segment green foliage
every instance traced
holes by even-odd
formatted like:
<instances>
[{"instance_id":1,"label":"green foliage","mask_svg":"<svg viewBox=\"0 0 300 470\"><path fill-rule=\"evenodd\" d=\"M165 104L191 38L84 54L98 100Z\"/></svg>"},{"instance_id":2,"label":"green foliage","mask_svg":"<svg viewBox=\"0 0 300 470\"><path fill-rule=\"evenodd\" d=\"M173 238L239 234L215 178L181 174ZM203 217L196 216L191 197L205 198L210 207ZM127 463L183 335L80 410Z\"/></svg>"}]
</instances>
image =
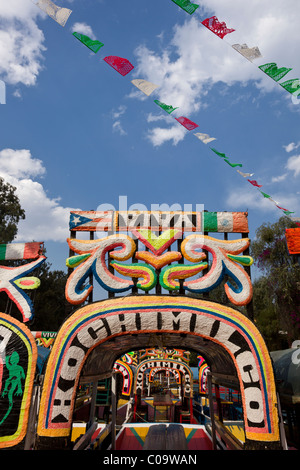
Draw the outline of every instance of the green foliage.
<instances>
[{"instance_id":1,"label":"green foliage","mask_svg":"<svg viewBox=\"0 0 300 470\"><path fill-rule=\"evenodd\" d=\"M283 336L281 332L285 332L285 337L287 341L286 347L289 347L294 340L299 338L300 332L300 266L297 259L289 254L286 243L285 233L285 229L296 226L288 217L281 217L278 222L271 224L264 224L258 228L256 232L257 238L252 242L251 253L258 267L264 275L254 283L254 317L260 330L264 335L267 341L272 345L276 344L281 345Z\"/></svg>"},{"instance_id":2,"label":"green foliage","mask_svg":"<svg viewBox=\"0 0 300 470\"><path fill-rule=\"evenodd\" d=\"M289 217L281 217L278 222L271 224L262 224L256 231L256 240L253 241L251 247L251 255L254 259L258 267L266 273L269 274L276 268L281 268L284 266L288 267L294 264L292 259L287 250L285 234L286 228L291 228L296 226Z\"/></svg>"},{"instance_id":3,"label":"green foliage","mask_svg":"<svg viewBox=\"0 0 300 470\"><path fill-rule=\"evenodd\" d=\"M68 314L70 309L69 305L65 298L65 287L68 275L65 272L57 270L51 271L51 266L47 261L41 265L41 266L38 276L41 281L41 285L36 291L34 295L34 317L33 322L31 325L31 330L38 331L58 331L64 320Z\"/></svg>"},{"instance_id":4,"label":"green foliage","mask_svg":"<svg viewBox=\"0 0 300 470\"><path fill-rule=\"evenodd\" d=\"M5 182L3 178L0 177L0 243L8 243L14 240L17 234L18 228L18 223L20 219L25 219L25 211L21 207L19 199L15 194L16 188L8 183Z\"/></svg>"},{"instance_id":5,"label":"green foliage","mask_svg":"<svg viewBox=\"0 0 300 470\"><path fill-rule=\"evenodd\" d=\"M197 358L199 354L198 352L192 350L191 352L190 350L189 366L192 367L196 367L198 366L198 362L199 362L198 358Z\"/></svg>"},{"instance_id":6,"label":"green foliage","mask_svg":"<svg viewBox=\"0 0 300 470\"><path fill-rule=\"evenodd\" d=\"M267 344L269 350L273 350L286 349L288 346L286 340L286 335L280 333L279 320L279 312L270 288L269 282L267 277L263 276L253 283L253 301L255 316L255 323Z\"/></svg>"}]
</instances>

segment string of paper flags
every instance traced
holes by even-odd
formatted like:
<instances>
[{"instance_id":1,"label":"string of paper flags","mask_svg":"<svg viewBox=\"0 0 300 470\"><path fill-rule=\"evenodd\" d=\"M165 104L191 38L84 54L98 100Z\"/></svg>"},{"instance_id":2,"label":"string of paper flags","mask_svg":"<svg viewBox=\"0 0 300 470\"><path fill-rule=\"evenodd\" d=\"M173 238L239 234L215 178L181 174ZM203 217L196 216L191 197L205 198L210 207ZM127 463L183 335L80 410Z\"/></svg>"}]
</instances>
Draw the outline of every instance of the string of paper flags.
<instances>
[{"instance_id":1,"label":"string of paper flags","mask_svg":"<svg viewBox=\"0 0 300 470\"><path fill-rule=\"evenodd\" d=\"M300 82L299 78L278 82L293 69L285 67L278 68L275 62L259 65L258 68L267 75L293 96L298 96L300 93ZM36 1L32 0L34 4L44 11L45 13L62 26L64 27L72 11L70 9L59 7L50 0L40 0ZM210 18L206 18L201 23L222 40L226 35L236 31L232 28L228 28L225 22L220 22L216 16ZM102 59L121 75L125 76L133 70L134 66L130 63L128 59L116 56L107 56ZM252 186L256 187L262 196L270 201L287 216L295 213L283 207L269 195L261 190L262 185L258 184L256 180L249 180L255 173L245 173L238 169L236 171L249 182ZM262 56L258 47L249 48L246 44L233 44L232 48L238 52L250 62ZM93 40L87 36L77 32L73 32L74 37L76 38L93 52L96 53L105 45L97 40ZM135 79L130 82L147 96L160 86L143 79ZM189 14L193 14L200 5L192 3L188 0L171 0L178 6ZM200 126L184 116L179 116L176 120L190 132ZM229 165L233 168L244 166L240 163L232 163L226 155L212 147L209 148ZM217 139L205 133L198 132L194 134L203 144L207 144ZM179 108L163 103L157 99L153 102L170 115L174 111Z\"/></svg>"}]
</instances>

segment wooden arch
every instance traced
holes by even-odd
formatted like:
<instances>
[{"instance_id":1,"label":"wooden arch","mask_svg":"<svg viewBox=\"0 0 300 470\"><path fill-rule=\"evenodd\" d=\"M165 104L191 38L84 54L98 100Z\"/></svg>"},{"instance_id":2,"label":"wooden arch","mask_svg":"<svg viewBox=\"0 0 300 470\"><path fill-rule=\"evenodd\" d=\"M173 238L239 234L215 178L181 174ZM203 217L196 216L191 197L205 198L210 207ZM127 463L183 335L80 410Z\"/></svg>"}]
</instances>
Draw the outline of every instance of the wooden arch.
<instances>
[{"instance_id":1,"label":"wooden arch","mask_svg":"<svg viewBox=\"0 0 300 470\"><path fill-rule=\"evenodd\" d=\"M37 448L51 448L51 440L55 438L55 445L57 449L59 440L65 444L70 435L76 390L80 375L88 371L92 364L102 365L103 372L111 370L116 359L124 352L145 347L152 335L166 338L170 347L177 347L196 350L205 357L212 371L236 376L239 382L242 399L246 441L245 448L273 448L280 447L276 391L271 360L263 338L253 323L238 311L216 303L188 297L161 295L134 295L126 297L118 297L90 304L79 309L66 320L59 331L48 360L42 392L37 431ZM98 355L99 361L93 360Z\"/></svg>"}]
</instances>

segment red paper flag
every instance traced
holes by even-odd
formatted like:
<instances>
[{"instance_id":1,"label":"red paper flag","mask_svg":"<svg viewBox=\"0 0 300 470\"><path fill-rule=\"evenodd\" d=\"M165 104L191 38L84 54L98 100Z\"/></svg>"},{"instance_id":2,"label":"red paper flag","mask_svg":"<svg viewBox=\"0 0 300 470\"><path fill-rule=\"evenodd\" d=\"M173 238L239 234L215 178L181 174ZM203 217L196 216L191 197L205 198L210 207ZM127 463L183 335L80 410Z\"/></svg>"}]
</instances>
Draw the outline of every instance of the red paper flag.
<instances>
[{"instance_id":1,"label":"red paper flag","mask_svg":"<svg viewBox=\"0 0 300 470\"><path fill-rule=\"evenodd\" d=\"M248 181L254 186L258 187L262 187L262 185L260 185L256 182L258 181L253 180L249 180L248 178Z\"/></svg>"},{"instance_id":2,"label":"red paper flag","mask_svg":"<svg viewBox=\"0 0 300 470\"><path fill-rule=\"evenodd\" d=\"M127 59L116 56L108 56L102 59L110 65L123 76L124 76L130 72L134 67Z\"/></svg>"},{"instance_id":3,"label":"red paper flag","mask_svg":"<svg viewBox=\"0 0 300 470\"><path fill-rule=\"evenodd\" d=\"M236 31L232 29L227 28L227 26L225 22L220 23L217 17L215 16L206 19L201 23L215 34L222 39L223 39L226 34Z\"/></svg>"},{"instance_id":4,"label":"red paper flag","mask_svg":"<svg viewBox=\"0 0 300 470\"><path fill-rule=\"evenodd\" d=\"M184 126L187 130L192 130L200 126L198 126L198 125L187 118L182 116L178 118L175 118L178 122Z\"/></svg>"},{"instance_id":5,"label":"red paper flag","mask_svg":"<svg viewBox=\"0 0 300 470\"><path fill-rule=\"evenodd\" d=\"M286 229L286 238L288 250L290 254L295 254L299 255L300 253L300 228L289 228L291 229Z\"/></svg>"}]
</instances>

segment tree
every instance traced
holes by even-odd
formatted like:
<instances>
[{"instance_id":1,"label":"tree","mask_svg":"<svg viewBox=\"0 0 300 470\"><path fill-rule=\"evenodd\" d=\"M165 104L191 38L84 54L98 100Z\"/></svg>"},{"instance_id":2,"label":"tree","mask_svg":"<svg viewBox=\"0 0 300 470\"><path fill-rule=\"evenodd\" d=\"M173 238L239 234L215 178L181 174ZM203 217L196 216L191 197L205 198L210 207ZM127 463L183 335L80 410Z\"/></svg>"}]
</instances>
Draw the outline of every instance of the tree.
<instances>
[{"instance_id":1,"label":"tree","mask_svg":"<svg viewBox=\"0 0 300 470\"><path fill-rule=\"evenodd\" d=\"M50 271L51 266L46 260L41 266L38 271L40 271L32 273L41 280L41 284L37 290L27 292L33 302L34 308L34 317L30 325L31 330L40 330L57 331L64 319L71 310L66 301L64 292L67 276L63 271ZM6 244L12 242L16 236L18 231L18 224L20 220L25 219L25 212L22 208L14 186L6 182L0 176L0 243ZM0 311L5 312L18 319L22 322L22 316L17 306L9 298L5 292L0 292ZM8 261L2 260L0 264L12 267L31 261L27 260Z\"/></svg>"},{"instance_id":2,"label":"tree","mask_svg":"<svg viewBox=\"0 0 300 470\"><path fill-rule=\"evenodd\" d=\"M70 309L67 301L65 297L65 287L68 275L62 271L50 271L51 265L46 261L41 267L39 278L41 281L40 287L36 290L34 300L34 318L31 326L31 330L38 331L58 331L63 322L68 314Z\"/></svg>"},{"instance_id":3,"label":"tree","mask_svg":"<svg viewBox=\"0 0 300 470\"><path fill-rule=\"evenodd\" d=\"M32 331L58 331L66 317L71 310L65 296L65 287L68 275L63 271L57 270L51 271L51 264L45 261L41 266L37 275L41 282L39 288L35 291L33 299L34 301L34 317L30 327Z\"/></svg>"},{"instance_id":4,"label":"tree","mask_svg":"<svg viewBox=\"0 0 300 470\"><path fill-rule=\"evenodd\" d=\"M280 332L279 319L279 314L277 306L273 298L270 294L270 286L268 277L263 276L253 282L253 307L255 314L255 323L262 335L270 351L284 349L288 348L286 336Z\"/></svg>"},{"instance_id":5,"label":"tree","mask_svg":"<svg viewBox=\"0 0 300 470\"><path fill-rule=\"evenodd\" d=\"M3 178L0 177L0 243L8 243L14 240L17 234L18 228L18 224L21 219L25 219L25 211L21 207L19 199L17 195L15 194L16 188L10 184L5 182Z\"/></svg>"},{"instance_id":6,"label":"tree","mask_svg":"<svg viewBox=\"0 0 300 470\"><path fill-rule=\"evenodd\" d=\"M33 331L58 331L64 320L71 313L72 308L68 303L65 297L65 287L68 275L63 271L55 270L51 272L51 265L47 260L32 274L41 280L40 285L37 289L30 291L26 291L33 305L33 318L28 323L28 327ZM23 323L22 315L16 304L11 300L5 292L0 292L0 312L5 312ZM13 261L14 264L18 263L22 264L25 261Z\"/></svg>"},{"instance_id":7,"label":"tree","mask_svg":"<svg viewBox=\"0 0 300 470\"><path fill-rule=\"evenodd\" d=\"M262 272L263 276L254 283L254 311L256 321L259 328L264 331L272 344L278 342L280 331L286 332L289 347L294 340L299 338L300 330L300 266L296 259L289 254L287 247L285 233L286 228L293 228L295 225L292 220L287 217L281 217L275 224L263 224L256 230L256 240L252 241L251 254L257 266ZM277 329L277 336L274 335Z\"/></svg>"}]
</instances>

